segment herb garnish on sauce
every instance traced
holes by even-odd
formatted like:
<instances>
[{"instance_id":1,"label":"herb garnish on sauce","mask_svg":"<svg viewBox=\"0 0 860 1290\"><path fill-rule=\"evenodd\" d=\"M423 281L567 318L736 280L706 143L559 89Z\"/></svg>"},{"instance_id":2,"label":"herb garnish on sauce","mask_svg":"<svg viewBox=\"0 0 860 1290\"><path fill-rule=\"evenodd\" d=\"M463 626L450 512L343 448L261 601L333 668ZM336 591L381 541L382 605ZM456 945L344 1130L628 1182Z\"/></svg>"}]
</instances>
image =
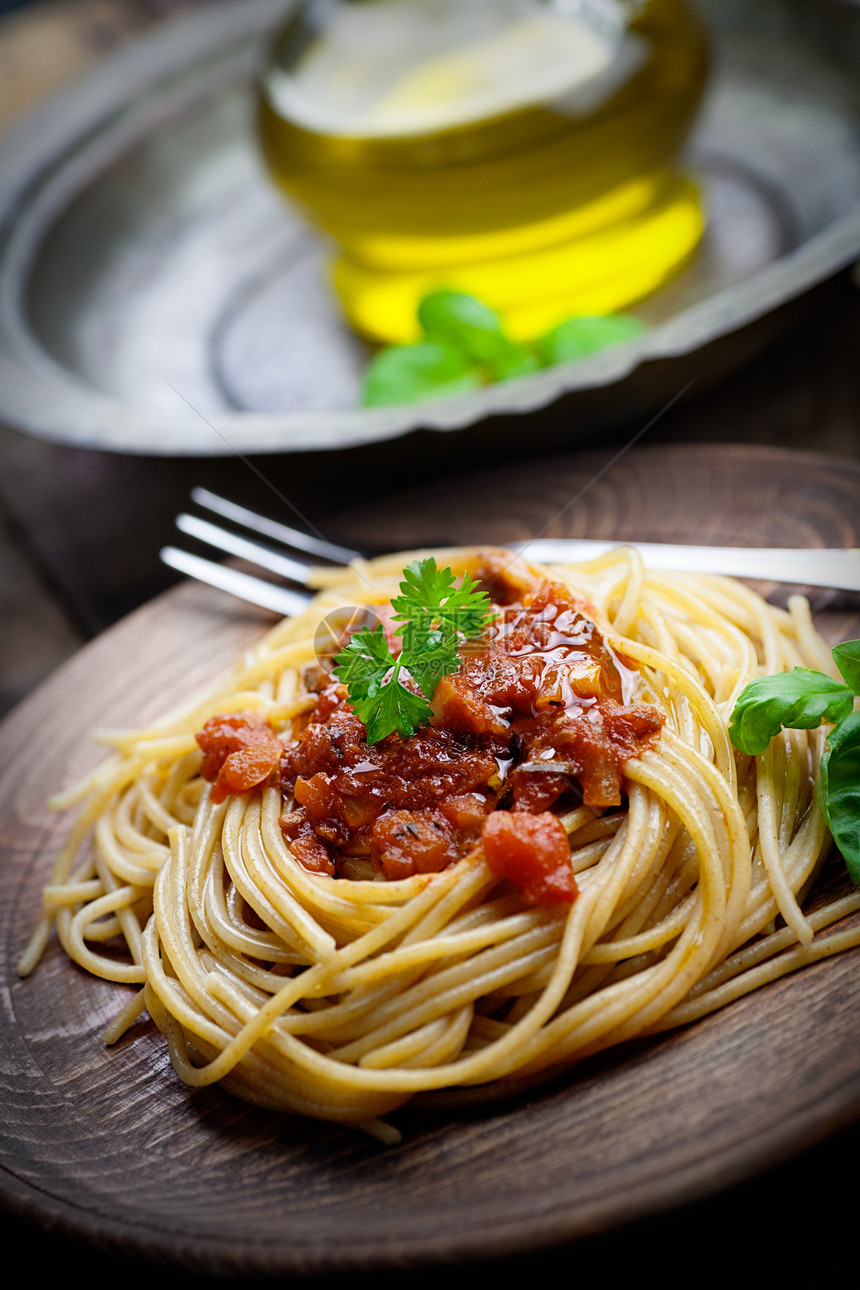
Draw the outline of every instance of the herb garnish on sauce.
<instances>
[{"instance_id":1,"label":"herb garnish on sauce","mask_svg":"<svg viewBox=\"0 0 860 1290\"><path fill-rule=\"evenodd\" d=\"M460 670L458 647L464 640L479 636L496 616L490 608L489 597L466 574L458 587L451 568L439 569L433 557L411 563L404 571L399 596L393 598L394 620L401 625L402 648L397 656L393 655L382 624L356 632L335 659L335 677L347 687L350 704L367 729L367 743L375 743L395 732L405 738L415 733L433 715L430 703L440 678ZM418 689L405 685L400 678L405 672Z\"/></svg>"}]
</instances>

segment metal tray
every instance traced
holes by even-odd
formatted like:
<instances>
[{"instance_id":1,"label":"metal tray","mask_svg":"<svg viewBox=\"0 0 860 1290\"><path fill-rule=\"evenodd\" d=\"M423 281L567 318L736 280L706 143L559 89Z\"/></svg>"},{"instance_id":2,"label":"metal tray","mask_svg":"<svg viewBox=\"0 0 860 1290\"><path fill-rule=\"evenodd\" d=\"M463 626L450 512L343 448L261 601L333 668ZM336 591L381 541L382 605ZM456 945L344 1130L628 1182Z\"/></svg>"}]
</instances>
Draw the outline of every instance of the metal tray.
<instances>
[{"instance_id":1,"label":"metal tray","mask_svg":"<svg viewBox=\"0 0 860 1290\"><path fill-rule=\"evenodd\" d=\"M166 24L126 47L0 140L0 418L25 432L64 444L130 453L191 456L329 449L388 439L418 429L459 432L480 427L498 442L534 432L566 446L590 442L608 427L655 412L691 380L716 380L760 349L826 281L860 255L860 4L846 0L709 0L701 5L715 38L715 67L708 98L691 144L691 161L703 180L709 211L708 235L691 268L637 311L652 325L641 339L603 354L461 397L390 409L357 408L358 381L369 352L341 321L326 283L324 246L285 206L264 173L255 148L249 87L266 33L289 7L285 0L233 0Z\"/></svg>"}]
</instances>

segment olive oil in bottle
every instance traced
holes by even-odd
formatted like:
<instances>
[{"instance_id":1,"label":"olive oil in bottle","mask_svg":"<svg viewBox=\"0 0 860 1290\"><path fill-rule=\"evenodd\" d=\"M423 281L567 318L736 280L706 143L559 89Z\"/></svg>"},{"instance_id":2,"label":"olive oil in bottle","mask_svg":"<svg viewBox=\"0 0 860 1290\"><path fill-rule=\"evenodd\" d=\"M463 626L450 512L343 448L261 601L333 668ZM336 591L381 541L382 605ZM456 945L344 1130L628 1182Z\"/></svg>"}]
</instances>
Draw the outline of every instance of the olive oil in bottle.
<instances>
[{"instance_id":1,"label":"olive oil in bottle","mask_svg":"<svg viewBox=\"0 0 860 1290\"><path fill-rule=\"evenodd\" d=\"M280 30L261 79L259 129L264 158L274 178L309 221L334 241L333 281L349 321L365 336L381 342L406 342L417 336L416 304L427 291L448 286L478 295L500 312L514 338L528 339L568 316L622 310L659 287L689 259L702 234L703 216L697 188L678 160L705 84L706 40L693 10L680 0L306 0Z\"/></svg>"}]
</instances>

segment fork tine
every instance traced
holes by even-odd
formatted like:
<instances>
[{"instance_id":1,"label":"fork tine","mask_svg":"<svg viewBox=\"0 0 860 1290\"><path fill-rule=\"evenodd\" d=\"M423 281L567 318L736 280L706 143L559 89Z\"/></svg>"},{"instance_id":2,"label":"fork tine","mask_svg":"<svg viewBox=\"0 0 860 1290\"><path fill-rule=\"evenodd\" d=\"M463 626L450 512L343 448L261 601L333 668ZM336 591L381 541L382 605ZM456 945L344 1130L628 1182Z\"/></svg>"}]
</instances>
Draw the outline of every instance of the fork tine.
<instances>
[{"instance_id":1,"label":"fork tine","mask_svg":"<svg viewBox=\"0 0 860 1290\"><path fill-rule=\"evenodd\" d=\"M295 616L304 611L310 602L311 596L295 590L288 589L205 559L176 548L168 546L161 550L160 557L164 563L189 577L206 583L248 602L286 616Z\"/></svg>"},{"instance_id":2,"label":"fork tine","mask_svg":"<svg viewBox=\"0 0 860 1290\"><path fill-rule=\"evenodd\" d=\"M352 560L359 557L361 553L295 529L261 515L217 495L202 487L192 489L191 497L196 504L232 521L294 549L337 563L347 564Z\"/></svg>"},{"instance_id":3,"label":"fork tine","mask_svg":"<svg viewBox=\"0 0 860 1290\"><path fill-rule=\"evenodd\" d=\"M312 567L307 563L279 553L219 527L209 522L187 514L181 514L176 517L176 524L180 531L218 549L257 565L286 579L307 586Z\"/></svg>"}]
</instances>

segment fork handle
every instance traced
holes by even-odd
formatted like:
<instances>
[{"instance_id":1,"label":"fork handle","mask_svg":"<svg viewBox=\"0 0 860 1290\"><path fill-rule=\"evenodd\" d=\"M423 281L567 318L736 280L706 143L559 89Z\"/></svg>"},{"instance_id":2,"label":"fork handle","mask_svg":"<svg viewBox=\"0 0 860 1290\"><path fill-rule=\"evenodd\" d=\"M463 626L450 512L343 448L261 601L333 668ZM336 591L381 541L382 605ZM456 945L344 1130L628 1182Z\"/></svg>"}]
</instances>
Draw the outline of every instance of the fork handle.
<instances>
[{"instance_id":1,"label":"fork handle","mask_svg":"<svg viewBox=\"0 0 860 1290\"><path fill-rule=\"evenodd\" d=\"M803 549L688 546L636 542L627 544L636 547L648 568L677 572L713 573L807 586L827 587L841 590L860 591L860 549ZM517 544L517 548L525 557L547 562L589 561L623 544L618 542L571 539L537 539L532 542Z\"/></svg>"}]
</instances>

